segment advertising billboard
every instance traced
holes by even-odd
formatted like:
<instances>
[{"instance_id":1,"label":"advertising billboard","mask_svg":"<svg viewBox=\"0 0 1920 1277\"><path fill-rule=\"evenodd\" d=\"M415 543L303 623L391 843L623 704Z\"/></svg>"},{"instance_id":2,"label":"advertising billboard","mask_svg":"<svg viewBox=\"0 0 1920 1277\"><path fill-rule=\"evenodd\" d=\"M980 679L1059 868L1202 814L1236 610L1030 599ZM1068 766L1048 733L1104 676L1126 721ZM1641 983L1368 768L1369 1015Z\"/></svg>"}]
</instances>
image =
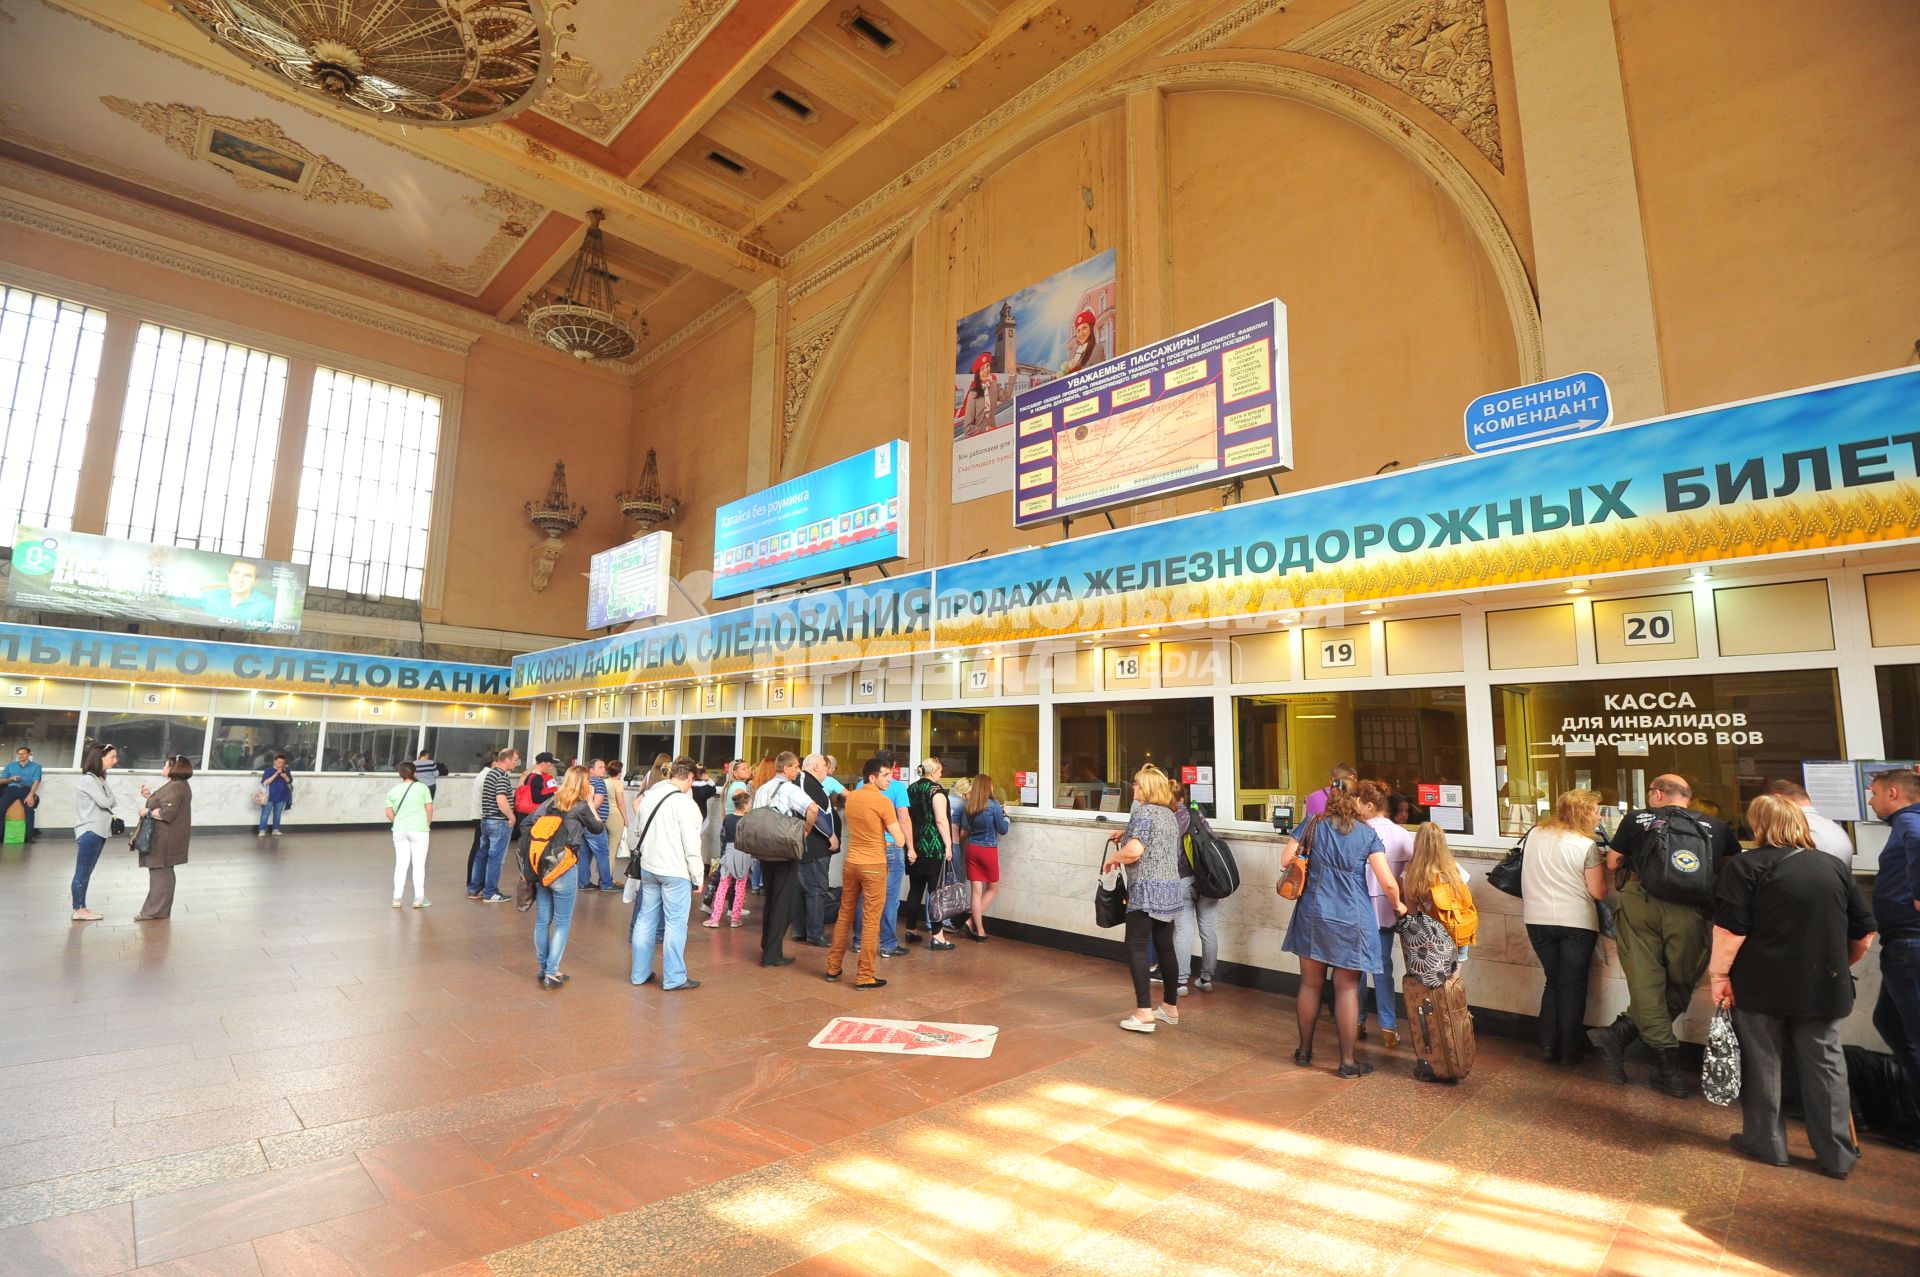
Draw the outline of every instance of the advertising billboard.
<instances>
[{"instance_id":1,"label":"advertising billboard","mask_svg":"<svg viewBox=\"0 0 1920 1277\"><path fill-rule=\"evenodd\" d=\"M256 558L122 540L89 534L22 526L17 529L7 593L8 605L18 609L200 625L262 633L293 634L300 630L308 576L308 567Z\"/></svg>"},{"instance_id":2,"label":"advertising billboard","mask_svg":"<svg viewBox=\"0 0 1920 1277\"><path fill-rule=\"evenodd\" d=\"M808 578L897 559L907 554L907 444L897 439L718 508L716 513L713 598L732 597Z\"/></svg>"},{"instance_id":3,"label":"advertising billboard","mask_svg":"<svg viewBox=\"0 0 1920 1277\"><path fill-rule=\"evenodd\" d=\"M1015 396L1015 525L1026 527L1292 466L1290 409L1284 305L1274 299Z\"/></svg>"},{"instance_id":4,"label":"advertising billboard","mask_svg":"<svg viewBox=\"0 0 1920 1277\"><path fill-rule=\"evenodd\" d=\"M672 533L659 531L593 555L590 562L587 629L597 629L667 615L672 547Z\"/></svg>"}]
</instances>

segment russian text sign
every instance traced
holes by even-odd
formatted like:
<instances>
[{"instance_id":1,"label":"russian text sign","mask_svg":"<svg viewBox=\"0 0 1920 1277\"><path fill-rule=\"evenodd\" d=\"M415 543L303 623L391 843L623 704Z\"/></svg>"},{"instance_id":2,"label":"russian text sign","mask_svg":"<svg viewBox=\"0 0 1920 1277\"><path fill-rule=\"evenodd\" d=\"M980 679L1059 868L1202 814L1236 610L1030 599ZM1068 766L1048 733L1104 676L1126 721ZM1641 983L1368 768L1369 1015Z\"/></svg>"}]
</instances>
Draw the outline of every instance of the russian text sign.
<instances>
[{"instance_id":1,"label":"russian text sign","mask_svg":"<svg viewBox=\"0 0 1920 1277\"><path fill-rule=\"evenodd\" d=\"M1470 403L1463 414L1467 446L1475 453L1485 453L1530 443L1603 429L1613 421L1610 393L1604 379L1593 372L1584 372L1482 396Z\"/></svg>"},{"instance_id":2,"label":"russian text sign","mask_svg":"<svg viewBox=\"0 0 1920 1277\"><path fill-rule=\"evenodd\" d=\"M196 686L388 699L473 703L505 703L512 673L506 668L368 655L31 626L0 624L0 673L36 677L179 686Z\"/></svg>"},{"instance_id":3,"label":"russian text sign","mask_svg":"<svg viewBox=\"0 0 1920 1277\"><path fill-rule=\"evenodd\" d=\"M816 1049L980 1059L990 1057L999 1031L998 1026L850 1017L839 1017L829 1022L808 1044Z\"/></svg>"},{"instance_id":4,"label":"russian text sign","mask_svg":"<svg viewBox=\"0 0 1920 1277\"><path fill-rule=\"evenodd\" d=\"M1018 394L1015 400L1015 524L1024 527L1292 466L1291 430L1284 305L1273 300Z\"/></svg>"}]
</instances>

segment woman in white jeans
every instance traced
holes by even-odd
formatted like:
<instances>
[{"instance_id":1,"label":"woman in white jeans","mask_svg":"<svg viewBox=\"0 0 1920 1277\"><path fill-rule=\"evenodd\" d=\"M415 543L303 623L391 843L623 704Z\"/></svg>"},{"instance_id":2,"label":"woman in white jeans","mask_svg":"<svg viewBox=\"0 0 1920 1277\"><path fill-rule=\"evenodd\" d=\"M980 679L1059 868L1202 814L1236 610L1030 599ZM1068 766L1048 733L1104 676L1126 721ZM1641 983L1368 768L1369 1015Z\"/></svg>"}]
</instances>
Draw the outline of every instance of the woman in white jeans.
<instances>
[{"instance_id":1,"label":"woman in white jeans","mask_svg":"<svg viewBox=\"0 0 1920 1277\"><path fill-rule=\"evenodd\" d=\"M426 891L425 870L433 808L432 795L428 786L417 781L415 765L402 761L397 769L401 781L386 794L386 815L391 824L395 855L392 908L401 908L410 863L412 870L415 890L413 908L420 909L430 906Z\"/></svg>"}]
</instances>

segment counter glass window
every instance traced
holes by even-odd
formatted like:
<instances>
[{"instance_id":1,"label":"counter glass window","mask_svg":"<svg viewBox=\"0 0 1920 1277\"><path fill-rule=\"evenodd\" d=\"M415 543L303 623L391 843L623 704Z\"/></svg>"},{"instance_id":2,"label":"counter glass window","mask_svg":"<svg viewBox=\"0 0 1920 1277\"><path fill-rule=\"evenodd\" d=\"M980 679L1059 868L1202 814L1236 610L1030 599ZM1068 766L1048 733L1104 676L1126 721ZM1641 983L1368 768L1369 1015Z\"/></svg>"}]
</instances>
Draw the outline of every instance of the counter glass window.
<instances>
[{"instance_id":1,"label":"counter glass window","mask_svg":"<svg viewBox=\"0 0 1920 1277\"><path fill-rule=\"evenodd\" d=\"M209 765L212 771L261 771L270 765L275 753L285 753L293 771L312 771L318 754L320 725L317 720L292 720L219 717L214 719Z\"/></svg>"},{"instance_id":2,"label":"counter glass window","mask_svg":"<svg viewBox=\"0 0 1920 1277\"><path fill-rule=\"evenodd\" d=\"M89 711L86 730L90 739L110 741L119 748L118 766L125 769L158 770L168 757L183 753L199 767L206 742L209 719L205 716L168 716L148 714Z\"/></svg>"},{"instance_id":3,"label":"counter glass window","mask_svg":"<svg viewBox=\"0 0 1920 1277\"><path fill-rule=\"evenodd\" d=\"M1343 764L1353 767L1359 778L1377 781L1409 801L1400 819L1413 824L1432 818L1445 829L1472 832L1467 751L1466 698L1463 688L1447 687L1235 697L1239 818L1265 824L1277 818L1299 824L1307 795L1329 784L1332 769ZM1421 804L1421 786L1441 787L1441 793L1427 792L1433 803Z\"/></svg>"},{"instance_id":4,"label":"counter glass window","mask_svg":"<svg viewBox=\"0 0 1920 1277\"><path fill-rule=\"evenodd\" d=\"M79 711L31 709L0 705L0 762L13 761L15 752L22 744L32 750L36 761L44 768L64 770L78 765Z\"/></svg>"},{"instance_id":5,"label":"counter glass window","mask_svg":"<svg viewBox=\"0 0 1920 1277\"><path fill-rule=\"evenodd\" d=\"M1149 701L1061 705L1056 708L1056 749L1059 772L1054 791L1055 806L1063 809L1114 812L1127 812L1132 802L1131 777L1144 765L1151 762L1173 779L1181 780L1183 767L1212 768L1215 760L1213 702L1207 698L1175 698ZM1217 814L1214 800L1202 793L1194 798L1195 805L1209 817Z\"/></svg>"},{"instance_id":6,"label":"counter glass window","mask_svg":"<svg viewBox=\"0 0 1920 1277\"><path fill-rule=\"evenodd\" d=\"M585 733L585 746L580 755L582 764L589 764L596 759L607 761L622 758L622 745L623 737L621 732L588 729Z\"/></svg>"},{"instance_id":7,"label":"counter glass window","mask_svg":"<svg viewBox=\"0 0 1920 1277\"><path fill-rule=\"evenodd\" d=\"M1621 809L1644 806L1648 782L1664 773L1677 773L1690 781L1696 808L1741 825L1746 805L1776 779L1800 779L1802 761L1845 757L1836 675L1833 670L1783 670L1761 673L1497 686L1492 689L1496 780L1501 801L1501 832L1518 833L1550 809L1557 794L1570 787L1592 788L1600 792L1609 828Z\"/></svg>"},{"instance_id":8,"label":"counter glass window","mask_svg":"<svg viewBox=\"0 0 1920 1277\"><path fill-rule=\"evenodd\" d=\"M993 777L996 796L1008 807L1039 804L1039 709L1035 706L1000 706L974 710L932 710L926 712L926 735L929 753L942 761L948 783L985 772Z\"/></svg>"},{"instance_id":9,"label":"counter glass window","mask_svg":"<svg viewBox=\"0 0 1920 1277\"><path fill-rule=\"evenodd\" d=\"M522 744L524 733L518 733L502 728L486 728L431 726L426 729L426 747L446 775L476 774L493 754L512 745Z\"/></svg>"},{"instance_id":10,"label":"counter glass window","mask_svg":"<svg viewBox=\"0 0 1920 1277\"><path fill-rule=\"evenodd\" d=\"M1876 671L1884 756L1891 759L1920 758L1920 665L1880 666Z\"/></svg>"},{"instance_id":11,"label":"counter glass window","mask_svg":"<svg viewBox=\"0 0 1920 1277\"><path fill-rule=\"evenodd\" d=\"M744 719L745 745L742 756L757 765L763 758L775 757L782 752L791 751L803 758L811 750L811 718L807 716L763 716Z\"/></svg>"},{"instance_id":12,"label":"counter glass window","mask_svg":"<svg viewBox=\"0 0 1920 1277\"><path fill-rule=\"evenodd\" d=\"M838 763L837 777L850 788L859 782L863 763L883 749L893 750L898 765L911 769L914 760L909 757L911 724L910 712L902 710L831 712L823 717L823 752L834 757Z\"/></svg>"},{"instance_id":13,"label":"counter glass window","mask_svg":"<svg viewBox=\"0 0 1920 1277\"><path fill-rule=\"evenodd\" d=\"M670 759L675 755L673 726L672 722L650 721L631 725L628 740L628 751L624 758L624 773L629 776L644 776L652 767L657 757L664 754ZM722 760L710 760L702 755L694 754L695 761L703 763L717 762Z\"/></svg>"},{"instance_id":14,"label":"counter glass window","mask_svg":"<svg viewBox=\"0 0 1920 1277\"><path fill-rule=\"evenodd\" d=\"M321 770L330 772L383 774L395 771L399 763L413 761L418 755L419 726L409 724L363 724L330 722L327 727L322 752Z\"/></svg>"},{"instance_id":15,"label":"counter glass window","mask_svg":"<svg viewBox=\"0 0 1920 1277\"><path fill-rule=\"evenodd\" d=\"M706 764L711 772L736 757L736 721L730 718L687 719L683 724L686 744L683 752L697 762Z\"/></svg>"},{"instance_id":16,"label":"counter glass window","mask_svg":"<svg viewBox=\"0 0 1920 1277\"><path fill-rule=\"evenodd\" d=\"M552 754L559 760L559 766L564 767L573 759L580 756L581 730L578 726L548 727L541 750Z\"/></svg>"}]
</instances>

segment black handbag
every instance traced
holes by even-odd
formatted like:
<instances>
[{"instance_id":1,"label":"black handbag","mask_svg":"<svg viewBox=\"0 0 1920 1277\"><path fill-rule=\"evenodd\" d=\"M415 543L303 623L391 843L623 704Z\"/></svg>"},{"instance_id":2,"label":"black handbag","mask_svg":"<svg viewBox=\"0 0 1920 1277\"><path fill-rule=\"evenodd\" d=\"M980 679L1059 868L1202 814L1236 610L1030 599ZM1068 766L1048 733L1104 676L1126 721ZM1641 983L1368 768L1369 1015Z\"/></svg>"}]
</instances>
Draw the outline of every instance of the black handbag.
<instances>
[{"instance_id":1,"label":"black handbag","mask_svg":"<svg viewBox=\"0 0 1920 1277\"><path fill-rule=\"evenodd\" d=\"M1488 872L1487 879L1489 885L1504 893L1519 898L1522 894L1522 874L1525 844L1534 827L1530 826L1501 862Z\"/></svg>"},{"instance_id":2,"label":"black handbag","mask_svg":"<svg viewBox=\"0 0 1920 1277\"><path fill-rule=\"evenodd\" d=\"M156 822L149 813L142 813L134 834L129 843L131 849L139 856L143 856L149 852Z\"/></svg>"},{"instance_id":3,"label":"black handbag","mask_svg":"<svg viewBox=\"0 0 1920 1277\"><path fill-rule=\"evenodd\" d=\"M1126 884L1123 874L1115 873L1113 883L1109 886L1103 874L1097 889L1095 903L1095 920L1098 927L1109 928L1122 925L1125 921L1128 903Z\"/></svg>"}]
</instances>

